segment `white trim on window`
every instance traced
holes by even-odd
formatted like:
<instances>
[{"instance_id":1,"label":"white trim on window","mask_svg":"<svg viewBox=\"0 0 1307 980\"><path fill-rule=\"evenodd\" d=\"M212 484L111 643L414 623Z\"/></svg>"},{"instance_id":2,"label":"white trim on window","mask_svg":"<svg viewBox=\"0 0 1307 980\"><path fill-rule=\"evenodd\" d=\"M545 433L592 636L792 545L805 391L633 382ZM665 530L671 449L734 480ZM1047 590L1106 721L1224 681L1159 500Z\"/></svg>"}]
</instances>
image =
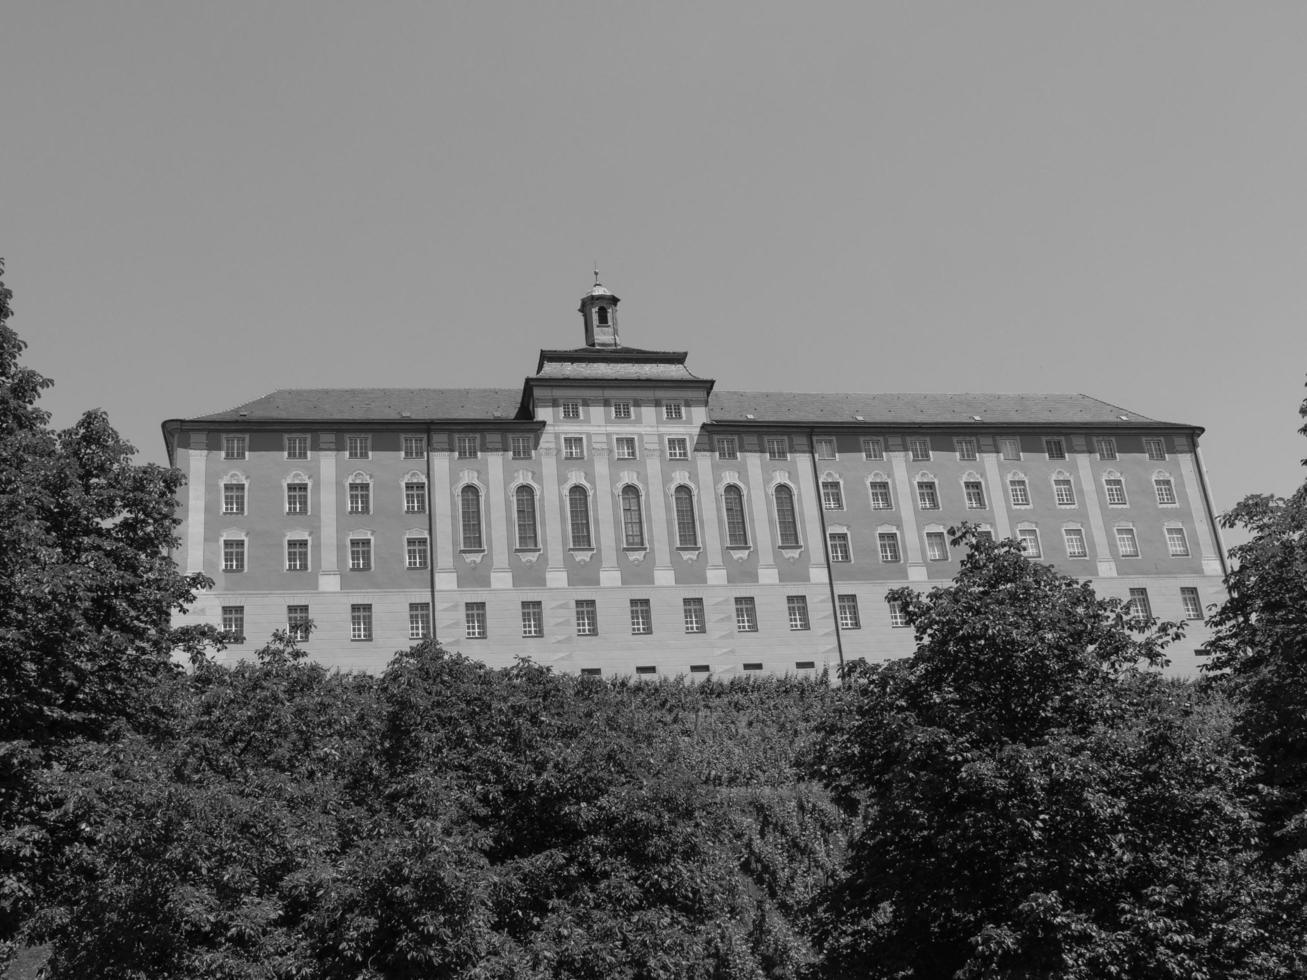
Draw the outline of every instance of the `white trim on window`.
<instances>
[{"instance_id":1,"label":"white trim on window","mask_svg":"<svg viewBox=\"0 0 1307 980\"><path fill-rule=\"evenodd\" d=\"M248 516L250 500L250 481L244 473L237 471L230 471L220 480L220 513L225 516Z\"/></svg>"},{"instance_id":2,"label":"white trim on window","mask_svg":"<svg viewBox=\"0 0 1307 980\"><path fill-rule=\"evenodd\" d=\"M346 459L367 460L372 458L371 436L367 434L345 434Z\"/></svg>"},{"instance_id":3,"label":"white trim on window","mask_svg":"<svg viewBox=\"0 0 1307 980\"><path fill-rule=\"evenodd\" d=\"M346 513L354 516L372 514L374 501L374 492L373 479L370 474L357 469L344 480L345 489ZM361 491L355 491L355 485L367 488Z\"/></svg>"},{"instance_id":4,"label":"white trim on window","mask_svg":"<svg viewBox=\"0 0 1307 980\"><path fill-rule=\"evenodd\" d=\"M868 476L867 483L870 507L874 511L894 511L894 504L893 485L889 477L881 471L875 471Z\"/></svg>"},{"instance_id":5,"label":"white trim on window","mask_svg":"<svg viewBox=\"0 0 1307 980\"><path fill-rule=\"evenodd\" d=\"M885 452L884 439L881 437L864 437L862 440L862 447L864 460L871 461L883 461L885 458Z\"/></svg>"},{"instance_id":6,"label":"white trim on window","mask_svg":"<svg viewBox=\"0 0 1307 980\"><path fill-rule=\"evenodd\" d=\"M309 530L298 528L285 531L283 535L282 566L284 571L293 572L307 572L313 569L312 559L312 537ZM303 566L291 567L291 542L303 543Z\"/></svg>"},{"instance_id":7,"label":"white trim on window","mask_svg":"<svg viewBox=\"0 0 1307 980\"><path fill-rule=\"evenodd\" d=\"M289 516L306 516L312 514L312 478L299 470L290 473L282 479L283 495L282 493L283 513ZM291 510L290 486L304 486L303 509Z\"/></svg>"},{"instance_id":8,"label":"white trim on window","mask_svg":"<svg viewBox=\"0 0 1307 980\"><path fill-rule=\"evenodd\" d=\"M285 433L283 437L283 459L290 461L307 461L312 457L311 438L308 433ZM302 455L292 455L292 447L298 452L302 449ZM292 440L296 441L293 446Z\"/></svg>"},{"instance_id":9,"label":"white trim on window","mask_svg":"<svg viewBox=\"0 0 1307 980\"><path fill-rule=\"evenodd\" d=\"M690 456L690 448L688 436L668 436L665 440L665 446L666 458L670 460L688 460Z\"/></svg>"}]
</instances>

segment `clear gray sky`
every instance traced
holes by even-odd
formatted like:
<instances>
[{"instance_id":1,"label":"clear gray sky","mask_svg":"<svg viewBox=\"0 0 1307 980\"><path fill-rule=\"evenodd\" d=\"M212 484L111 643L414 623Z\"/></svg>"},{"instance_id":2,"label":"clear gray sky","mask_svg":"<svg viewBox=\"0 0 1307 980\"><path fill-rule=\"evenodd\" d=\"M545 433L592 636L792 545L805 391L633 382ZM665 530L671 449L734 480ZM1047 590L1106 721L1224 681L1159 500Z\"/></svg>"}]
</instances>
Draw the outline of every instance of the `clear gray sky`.
<instances>
[{"instance_id":1,"label":"clear gray sky","mask_svg":"<svg viewBox=\"0 0 1307 980\"><path fill-rule=\"evenodd\" d=\"M630 345L689 350L691 369L728 389L1086 392L1148 415L1207 426L1203 447L1220 509L1252 491L1287 493L1300 483L1307 444L1296 433L1307 352L1307 3L714 3L66 2L7 0L0 16L0 246L30 364L58 382L45 401L62 425L100 405L147 459L163 460L159 421L217 411L285 386L513 386L534 369L536 349L581 343L577 305L597 258L606 284L622 297L622 339Z\"/></svg>"}]
</instances>

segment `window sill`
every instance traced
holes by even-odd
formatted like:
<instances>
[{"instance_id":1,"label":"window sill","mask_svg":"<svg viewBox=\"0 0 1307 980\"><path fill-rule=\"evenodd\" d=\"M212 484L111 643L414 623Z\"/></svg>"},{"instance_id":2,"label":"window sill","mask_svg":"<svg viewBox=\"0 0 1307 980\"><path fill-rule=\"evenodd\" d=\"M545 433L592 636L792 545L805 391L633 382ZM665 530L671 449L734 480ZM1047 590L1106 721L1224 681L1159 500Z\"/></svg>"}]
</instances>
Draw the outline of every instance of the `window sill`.
<instances>
[{"instance_id":1,"label":"window sill","mask_svg":"<svg viewBox=\"0 0 1307 980\"><path fill-rule=\"evenodd\" d=\"M568 549L569 554L580 564L586 564L593 558L595 551L594 547L583 548L573 547Z\"/></svg>"}]
</instances>

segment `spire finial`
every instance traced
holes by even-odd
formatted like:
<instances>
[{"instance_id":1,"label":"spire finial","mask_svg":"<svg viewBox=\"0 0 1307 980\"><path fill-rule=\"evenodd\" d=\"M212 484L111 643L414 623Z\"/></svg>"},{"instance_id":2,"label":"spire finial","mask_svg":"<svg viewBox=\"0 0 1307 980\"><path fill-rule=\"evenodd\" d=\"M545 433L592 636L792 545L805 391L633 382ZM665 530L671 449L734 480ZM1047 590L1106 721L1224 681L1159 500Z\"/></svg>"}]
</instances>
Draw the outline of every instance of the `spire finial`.
<instances>
[{"instance_id":1,"label":"spire finial","mask_svg":"<svg viewBox=\"0 0 1307 980\"><path fill-rule=\"evenodd\" d=\"M598 266L597 259L594 262L594 283L596 286L601 284L600 283Z\"/></svg>"}]
</instances>

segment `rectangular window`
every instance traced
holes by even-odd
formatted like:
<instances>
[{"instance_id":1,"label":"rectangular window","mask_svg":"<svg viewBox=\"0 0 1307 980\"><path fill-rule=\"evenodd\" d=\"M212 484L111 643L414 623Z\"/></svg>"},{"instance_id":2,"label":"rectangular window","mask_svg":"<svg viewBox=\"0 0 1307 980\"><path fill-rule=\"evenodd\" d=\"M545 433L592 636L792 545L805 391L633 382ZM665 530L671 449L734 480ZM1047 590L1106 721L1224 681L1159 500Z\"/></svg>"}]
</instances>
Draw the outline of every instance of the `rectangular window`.
<instances>
[{"instance_id":1,"label":"rectangular window","mask_svg":"<svg viewBox=\"0 0 1307 980\"><path fill-rule=\"evenodd\" d=\"M308 484L304 483L287 483L286 488L286 514L307 514L309 509Z\"/></svg>"},{"instance_id":2,"label":"rectangular window","mask_svg":"<svg viewBox=\"0 0 1307 980\"><path fill-rule=\"evenodd\" d=\"M1009 490L1012 507L1025 507L1030 506L1030 500L1027 481L1020 479L1011 479L1009 482Z\"/></svg>"},{"instance_id":3,"label":"rectangular window","mask_svg":"<svg viewBox=\"0 0 1307 980\"><path fill-rule=\"evenodd\" d=\"M741 664L744 671L761 671L763 667L762 662L748 662Z\"/></svg>"},{"instance_id":4,"label":"rectangular window","mask_svg":"<svg viewBox=\"0 0 1307 980\"><path fill-rule=\"evenodd\" d=\"M405 513L426 513L426 482L405 482L404 490Z\"/></svg>"},{"instance_id":5,"label":"rectangular window","mask_svg":"<svg viewBox=\"0 0 1307 980\"><path fill-rule=\"evenodd\" d=\"M807 597L802 595L796 596L787 596L787 608L790 631L805 631L810 629L810 623L808 609Z\"/></svg>"},{"instance_id":6,"label":"rectangular window","mask_svg":"<svg viewBox=\"0 0 1307 980\"><path fill-rule=\"evenodd\" d=\"M837 458L837 454L836 439L828 437L820 437L815 440L816 455L818 459L829 460L833 460Z\"/></svg>"},{"instance_id":7,"label":"rectangular window","mask_svg":"<svg viewBox=\"0 0 1307 980\"><path fill-rule=\"evenodd\" d=\"M683 606L684 632L690 634L700 634L706 632L706 628L704 602L702 598L684 598Z\"/></svg>"},{"instance_id":8,"label":"rectangular window","mask_svg":"<svg viewBox=\"0 0 1307 980\"><path fill-rule=\"evenodd\" d=\"M878 537L878 543L881 562L896 563L902 561L897 532L879 532Z\"/></svg>"},{"instance_id":9,"label":"rectangular window","mask_svg":"<svg viewBox=\"0 0 1307 980\"><path fill-rule=\"evenodd\" d=\"M968 509L986 509L986 504L985 495L982 483L978 481L966 481L964 484L964 494L966 505Z\"/></svg>"},{"instance_id":10,"label":"rectangular window","mask_svg":"<svg viewBox=\"0 0 1307 980\"><path fill-rule=\"evenodd\" d=\"M456 438L456 456L460 459L473 459L478 458L479 446L479 438L475 435L458 435Z\"/></svg>"},{"instance_id":11,"label":"rectangular window","mask_svg":"<svg viewBox=\"0 0 1307 980\"><path fill-rule=\"evenodd\" d=\"M1046 455L1049 460L1061 460L1066 458L1065 444L1062 438L1045 438L1044 442Z\"/></svg>"},{"instance_id":12,"label":"rectangular window","mask_svg":"<svg viewBox=\"0 0 1307 980\"><path fill-rule=\"evenodd\" d=\"M946 537L944 531L927 531L926 535L927 555L929 561L947 561L949 556Z\"/></svg>"},{"instance_id":13,"label":"rectangular window","mask_svg":"<svg viewBox=\"0 0 1307 980\"><path fill-rule=\"evenodd\" d=\"M424 569L428 567L429 561L429 553L428 538L424 536L409 536L405 540L406 568L411 569Z\"/></svg>"},{"instance_id":14,"label":"rectangular window","mask_svg":"<svg viewBox=\"0 0 1307 980\"><path fill-rule=\"evenodd\" d=\"M702 673L706 674L710 672L710 668L709 665L699 665L690 665L690 673Z\"/></svg>"},{"instance_id":15,"label":"rectangular window","mask_svg":"<svg viewBox=\"0 0 1307 980\"><path fill-rule=\"evenodd\" d=\"M348 484L348 514L366 514L370 512L370 484L366 482Z\"/></svg>"},{"instance_id":16,"label":"rectangular window","mask_svg":"<svg viewBox=\"0 0 1307 980\"><path fill-rule=\"evenodd\" d=\"M350 570L364 571L372 569L372 540L367 538L353 538L349 540Z\"/></svg>"},{"instance_id":17,"label":"rectangular window","mask_svg":"<svg viewBox=\"0 0 1307 980\"><path fill-rule=\"evenodd\" d=\"M931 454L930 443L928 438L912 438L908 440L910 456L913 461L927 461L931 459Z\"/></svg>"},{"instance_id":18,"label":"rectangular window","mask_svg":"<svg viewBox=\"0 0 1307 980\"><path fill-rule=\"evenodd\" d=\"M347 456L351 459L369 459L371 454L370 445L370 436L364 435L347 436Z\"/></svg>"},{"instance_id":19,"label":"rectangular window","mask_svg":"<svg viewBox=\"0 0 1307 980\"><path fill-rule=\"evenodd\" d=\"M1115 533L1120 556L1124 558L1139 557L1140 553L1134 528L1122 527L1116 527Z\"/></svg>"},{"instance_id":20,"label":"rectangular window","mask_svg":"<svg viewBox=\"0 0 1307 980\"><path fill-rule=\"evenodd\" d=\"M542 601L522 601L521 608L522 637L530 638L543 637L543 620Z\"/></svg>"},{"instance_id":21,"label":"rectangular window","mask_svg":"<svg viewBox=\"0 0 1307 980\"><path fill-rule=\"evenodd\" d=\"M632 418L632 407L631 402L626 401L613 402L612 409L613 419L628 420Z\"/></svg>"},{"instance_id":22,"label":"rectangular window","mask_svg":"<svg viewBox=\"0 0 1307 980\"><path fill-rule=\"evenodd\" d=\"M245 514L245 495L246 485L242 483L225 483L223 487L223 513L241 515Z\"/></svg>"},{"instance_id":23,"label":"rectangular window","mask_svg":"<svg viewBox=\"0 0 1307 980\"><path fill-rule=\"evenodd\" d=\"M1119 478L1109 478L1104 480L1105 491L1107 503L1111 506L1127 506L1128 502L1123 480Z\"/></svg>"},{"instance_id":24,"label":"rectangular window","mask_svg":"<svg viewBox=\"0 0 1307 980\"><path fill-rule=\"evenodd\" d=\"M245 572L246 563L245 540L223 540L223 572Z\"/></svg>"},{"instance_id":25,"label":"rectangular window","mask_svg":"<svg viewBox=\"0 0 1307 980\"><path fill-rule=\"evenodd\" d=\"M1067 507L1071 507L1075 506L1076 502L1073 485L1071 479L1067 478L1056 478L1053 482L1055 501L1058 506Z\"/></svg>"},{"instance_id":26,"label":"rectangular window","mask_svg":"<svg viewBox=\"0 0 1307 980\"><path fill-rule=\"evenodd\" d=\"M1147 458L1154 461L1164 461L1167 457L1164 440L1160 438L1145 438L1144 442Z\"/></svg>"},{"instance_id":27,"label":"rectangular window","mask_svg":"<svg viewBox=\"0 0 1307 980\"><path fill-rule=\"evenodd\" d=\"M939 500L936 483L932 481L919 481L917 484L918 500L920 508L926 510L939 509Z\"/></svg>"},{"instance_id":28,"label":"rectangular window","mask_svg":"<svg viewBox=\"0 0 1307 980\"><path fill-rule=\"evenodd\" d=\"M851 562L851 557L848 532L830 531L828 537L831 562Z\"/></svg>"},{"instance_id":29,"label":"rectangular window","mask_svg":"<svg viewBox=\"0 0 1307 980\"><path fill-rule=\"evenodd\" d=\"M564 438L564 458L569 460L584 459L584 438L579 436L568 436Z\"/></svg>"},{"instance_id":30,"label":"rectangular window","mask_svg":"<svg viewBox=\"0 0 1307 980\"><path fill-rule=\"evenodd\" d=\"M1000 441L1000 447L1001 455L1004 460L1016 461L1022 458L1020 439L1016 438L1002 438Z\"/></svg>"},{"instance_id":31,"label":"rectangular window","mask_svg":"<svg viewBox=\"0 0 1307 980\"><path fill-rule=\"evenodd\" d=\"M243 643L245 638L244 613L244 606L221 606L222 629L226 642L233 644Z\"/></svg>"},{"instance_id":32,"label":"rectangular window","mask_svg":"<svg viewBox=\"0 0 1307 980\"><path fill-rule=\"evenodd\" d=\"M287 605L287 627L290 637L297 642L307 642L310 637L312 628L309 613L309 605Z\"/></svg>"},{"instance_id":33,"label":"rectangular window","mask_svg":"<svg viewBox=\"0 0 1307 980\"><path fill-rule=\"evenodd\" d=\"M596 601L592 600L575 600L576 631L578 636L593 636L598 634Z\"/></svg>"},{"instance_id":34,"label":"rectangular window","mask_svg":"<svg viewBox=\"0 0 1307 980\"><path fill-rule=\"evenodd\" d=\"M487 637L486 606L485 602L465 602L465 637L469 639L483 639Z\"/></svg>"},{"instance_id":35,"label":"rectangular window","mask_svg":"<svg viewBox=\"0 0 1307 980\"><path fill-rule=\"evenodd\" d=\"M871 481L869 486L871 505L874 510L891 510L893 505L888 481Z\"/></svg>"},{"instance_id":36,"label":"rectangular window","mask_svg":"<svg viewBox=\"0 0 1307 980\"><path fill-rule=\"evenodd\" d=\"M736 618L737 632L756 632L758 628L755 601L753 597L736 597L734 601Z\"/></svg>"},{"instance_id":37,"label":"rectangular window","mask_svg":"<svg viewBox=\"0 0 1307 980\"><path fill-rule=\"evenodd\" d=\"M669 459L688 459L688 440L684 437L671 437L667 439L667 454Z\"/></svg>"},{"instance_id":38,"label":"rectangular window","mask_svg":"<svg viewBox=\"0 0 1307 980\"><path fill-rule=\"evenodd\" d=\"M1166 527L1165 532L1169 556L1188 556L1190 552L1184 527Z\"/></svg>"},{"instance_id":39,"label":"rectangular window","mask_svg":"<svg viewBox=\"0 0 1307 980\"><path fill-rule=\"evenodd\" d=\"M955 439L955 445L958 459L968 461L977 459L977 445L974 438L967 437Z\"/></svg>"},{"instance_id":40,"label":"rectangular window","mask_svg":"<svg viewBox=\"0 0 1307 980\"><path fill-rule=\"evenodd\" d=\"M308 459L309 436L305 435L286 435L285 440L285 458L289 460L304 460Z\"/></svg>"},{"instance_id":41,"label":"rectangular window","mask_svg":"<svg viewBox=\"0 0 1307 980\"><path fill-rule=\"evenodd\" d=\"M678 402L669 402L664 405L664 416L666 420L673 421L679 421L684 419L684 408L682 403Z\"/></svg>"},{"instance_id":42,"label":"rectangular window","mask_svg":"<svg viewBox=\"0 0 1307 980\"><path fill-rule=\"evenodd\" d=\"M841 629L860 629L860 614L857 596L853 594L842 594L837 597L838 621Z\"/></svg>"},{"instance_id":43,"label":"rectangular window","mask_svg":"<svg viewBox=\"0 0 1307 980\"><path fill-rule=\"evenodd\" d=\"M512 458L520 460L533 458L533 440L531 436L521 435L515 435L511 437L511 452Z\"/></svg>"},{"instance_id":44,"label":"rectangular window","mask_svg":"<svg viewBox=\"0 0 1307 980\"><path fill-rule=\"evenodd\" d=\"M1026 528L1018 530L1018 540L1023 554L1029 558L1039 558L1043 556L1037 529Z\"/></svg>"},{"instance_id":45,"label":"rectangular window","mask_svg":"<svg viewBox=\"0 0 1307 980\"><path fill-rule=\"evenodd\" d=\"M864 459L869 460L882 460L885 458L884 453L884 444L883 439L876 437L867 437L862 440Z\"/></svg>"},{"instance_id":46,"label":"rectangular window","mask_svg":"<svg viewBox=\"0 0 1307 980\"><path fill-rule=\"evenodd\" d=\"M1156 496L1158 504L1162 506L1172 506L1177 504L1177 500L1172 479L1158 477L1154 481Z\"/></svg>"},{"instance_id":47,"label":"rectangular window","mask_svg":"<svg viewBox=\"0 0 1307 980\"><path fill-rule=\"evenodd\" d=\"M580 672L580 677L588 677L597 678L602 676L602 668L582 668Z\"/></svg>"},{"instance_id":48,"label":"rectangular window","mask_svg":"<svg viewBox=\"0 0 1307 980\"><path fill-rule=\"evenodd\" d=\"M227 460L244 460L247 455L247 437L243 435L230 435L223 437L223 458Z\"/></svg>"},{"instance_id":49,"label":"rectangular window","mask_svg":"<svg viewBox=\"0 0 1307 980\"><path fill-rule=\"evenodd\" d=\"M425 457L426 451L426 441L424 436L414 435L404 435L402 441L402 450L403 458L408 459L420 459Z\"/></svg>"},{"instance_id":50,"label":"rectangular window","mask_svg":"<svg viewBox=\"0 0 1307 980\"><path fill-rule=\"evenodd\" d=\"M409 639L414 640L423 640L431 637L431 611L429 603L422 602L420 603L410 603L408 607L409 625Z\"/></svg>"},{"instance_id":51,"label":"rectangular window","mask_svg":"<svg viewBox=\"0 0 1307 980\"><path fill-rule=\"evenodd\" d=\"M1084 558L1088 556L1086 541L1082 528L1067 528L1063 531L1067 558Z\"/></svg>"},{"instance_id":52,"label":"rectangular window","mask_svg":"<svg viewBox=\"0 0 1307 980\"><path fill-rule=\"evenodd\" d=\"M815 670L815 661L796 661L795 666L796 671L805 670Z\"/></svg>"},{"instance_id":53,"label":"rectangular window","mask_svg":"<svg viewBox=\"0 0 1307 980\"><path fill-rule=\"evenodd\" d=\"M288 571L309 571L309 541L305 539L287 539L286 544L286 567Z\"/></svg>"},{"instance_id":54,"label":"rectangular window","mask_svg":"<svg viewBox=\"0 0 1307 980\"><path fill-rule=\"evenodd\" d=\"M1181 587L1180 592L1185 619L1196 620L1202 620L1204 616L1198 590L1196 587Z\"/></svg>"},{"instance_id":55,"label":"rectangular window","mask_svg":"<svg viewBox=\"0 0 1307 980\"><path fill-rule=\"evenodd\" d=\"M767 437L766 442L767 451L769 460L787 460L789 457L789 442L788 437Z\"/></svg>"},{"instance_id":56,"label":"rectangular window","mask_svg":"<svg viewBox=\"0 0 1307 980\"><path fill-rule=\"evenodd\" d=\"M579 420L581 417L581 403L578 401L566 401L561 404L561 417L565 420Z\"/></svg>"},{"instance_id":57,"label":"rectangular window","mask_svg":"<svg viewBox=\"0 0 1307 980\"><path fill-rule=\"evenodd\" d=\"M652 633L651 605L649 599L631 599L629 605L630 609L631 631L632 635L647 635Z\"/></svg>"},{"instance_id":58,"label":"rectangular window","mask_svg":"<svg viewBox=\"0 0 1307 980\"><path fill-rule=\"evenodd\" d=\"M733 460L738 459L738 448L736 439L733 437L718 437L716 440L716 447L717 455L719 460Z\"/></svg>"},{"instance_id":59,"label":"rectangular window","mask_svg":"<svg viewBox=\"0 0 1307 980\"><path fill-rule=\"evenodd\" d=\"M371 604L352 604L351 608L351 641L370 641L373 637L372 608Z\"/></svg>"},{"instance_id":60,"label":"rectangular window","mask_svg":"<svg viewBox=\"0 0 1307 980\"><path fill-rule=\"evenodd\" d=\"M1130 588L1129 593L1129 599L1127 605L1127 614L1148 618L1152 617L1151 603L1146 588Z\"/></svg>"},{"instance_id":61,"label":"rectangular window","mask_svg":"<svg viewBox=\"0 0 1307 980\"><path fill-rule=\"evenodd\" d=\"M907 628L909 624L905 611L901 603L895 602L888 602L890 618L890 624L892 628Z\"/></svg>"},{"instance_id":62,"label":"rectangular window","mask_svg":"<svg viewBox=\"0 0 1307 980\"><path fill-rule=\"evenodd\" d=\"M1118 459L1116 446L1114 438L1108 437L1098 437L1095 441L1096 450L1099 459L1105 461Z\"/></svg>"},{"instance_id":63,"label":"rectangular window","mask_svg":"<svg viewBox=\"0 0 1307 980\"><path fill-rule=\"evenodd\" d=\"M821 484L821 490L823 509L828 510L843 510L844 506L842 494L842 484L837 480L824 480Z\"/></svg>"},{"instance_id":64,"label":"rectangular window","mask_svg":"<svg viewBox=\"0 0 1307 980\"><path fill-rule=\"evenodd\" d=\"M615 441L616 445L616 459L631 460L636 459L636 439L633 437L617 437Z\"/></svg>"}]
</instances>

